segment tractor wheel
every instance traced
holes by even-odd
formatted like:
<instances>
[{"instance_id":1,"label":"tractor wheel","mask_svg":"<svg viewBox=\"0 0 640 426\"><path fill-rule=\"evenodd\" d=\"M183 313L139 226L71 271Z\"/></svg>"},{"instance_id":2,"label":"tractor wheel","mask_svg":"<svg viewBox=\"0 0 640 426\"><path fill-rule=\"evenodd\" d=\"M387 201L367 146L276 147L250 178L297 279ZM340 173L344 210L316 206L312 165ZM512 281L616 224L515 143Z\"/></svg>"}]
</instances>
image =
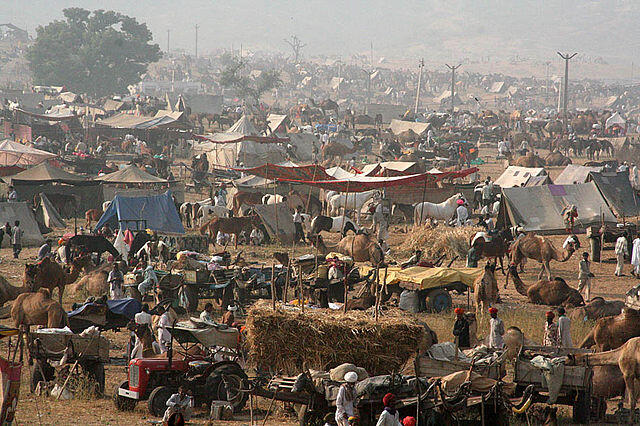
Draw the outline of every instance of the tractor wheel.
<instances>
[{"instance_id":1,"label":"tractor wheel","mask_svg":"<svg viewBox=\"0 0 640 426\"><path fill-rule=\"evenodd\" d=\"M443 289L435 289L429 292L428 291L425 301L425 305L428 312L438 313L447 310L451 308L452 304L452 300L449 292Z\"/></svg>"},{"instance_id":2,"label":"tractor wheel","mask_svg":"<svg viewBox=\"0 0 640 426\"><path fill-rule=\"evenodd\" d=\"M211 397L217 400L230 402L235 413L241 411L244 407L248 398L248 393L242 390L248 389L248 377L238 364L226 364L215 368L207 380L207 388L211 390ZM227 383L229 386L227 389Z\"/></svg>"},{"instance_id":3,"label":"tractor wheel","mask_svg":"<svg viewBox=\"0 0 640 426\"><path fill-rule=\"evenodd\" d=\"M148 402L148 409L151 414L158 417L162 417L167 408L166 403L176 390L166 386L159 386L152 391L149 397Z\"/></svg>"},{"instance_id":4,"label":"tractor wheel","mask_svg":"<svg viewBox=\"0 0 640 426\"><path fill-rule=\"evenodd\" d=\"M129 389L129 385L128 380L124 380L120 385L116 387L113 395L113 399L115 407L120 411L133 411L137 403L137 400L125 397L118 394L118 390L122 388L123 389Z\"/></svg>"}]
</instances>

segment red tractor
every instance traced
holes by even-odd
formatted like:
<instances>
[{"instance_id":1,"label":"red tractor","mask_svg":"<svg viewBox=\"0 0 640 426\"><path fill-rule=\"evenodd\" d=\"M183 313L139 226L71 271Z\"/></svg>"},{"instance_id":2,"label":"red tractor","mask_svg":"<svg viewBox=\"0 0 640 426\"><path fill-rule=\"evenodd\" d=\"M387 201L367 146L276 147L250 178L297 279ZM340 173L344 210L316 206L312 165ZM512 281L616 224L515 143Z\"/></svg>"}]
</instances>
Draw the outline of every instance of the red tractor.
<instances>
[{"instance_id":1,"label":"red tractor","mask_svg":"<svg viewBox=\"0 0 640 426\"><path fill-rule=\"evenodd\" d=\"M199 329L176 326L171 329L172 341L166 358L149 358L133 359L129 362L127 378L115 390L113 397L116 408L122 411L132 411L139 400L148 400L148 411L155 416L162 416L166 409L166 402L177 390L180 385L185 386L192 394L195 406L208 405L213 401L229 401L236 412L242 410L248 398L248 377L240 366L234 359L225 361L214 361L212 357L224 347L227 356L234 353L238 346L238 330L234 328L220 329L212 327ZM173 358L173 341L178 342L183 351ZM200 350L200 354L193 356L195 346ZM216 352L210 348L217 348Z\"/></svg>"}]
</instances>

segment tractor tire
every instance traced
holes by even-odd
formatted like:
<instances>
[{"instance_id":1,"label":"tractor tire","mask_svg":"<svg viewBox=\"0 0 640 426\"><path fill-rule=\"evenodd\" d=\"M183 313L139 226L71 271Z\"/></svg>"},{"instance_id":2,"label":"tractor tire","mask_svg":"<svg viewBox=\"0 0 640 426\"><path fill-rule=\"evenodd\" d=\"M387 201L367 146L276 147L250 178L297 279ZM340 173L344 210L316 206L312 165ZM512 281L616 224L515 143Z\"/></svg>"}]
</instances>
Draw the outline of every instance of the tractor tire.
<instances>
[{"instance_id":1,"label":"tractor tire","mask_svg":"<svg viewBox=\"0 0 640 426\"><path fill-rule=\"evenodd\" d=\"M243 389L248 389L248 378L245 372L236 364L225 364L216 368L207 379L207 388L211 390L211 398L217 400L230 402L232 406L234 413L241 411L244 407L248 399L248 392L240 391ZM225 385L225 381L230 384L231 389L227 390Z\"/></svg>"},{"instance_id":2,"label":"tractor tire","mask_svg":"<svg viewBox=\"0 0 640 426\"><path fill-rule=\"evenodd\" d=\"M448 310L452 307L452 301L451 296L447 290L441 289L434 289L427 293L425 300L425 304L427 312L437 313Z\"/></svg>"},{"instance_id":3,"label":"tractor tire","mask_svg":"<svg viewBox=\"0 0 640 426\"><path fill-rule=\"evenodd\" d=\"M129 385L128 380L124 380L120 385L115 388L113 396L114 405L118 411L133 411L137 404L137 400L124 397L118 394L118 389L122 388L123 389L128 389Z\"/></svg>"},{"instance_id":4,"label":"tractor tire","mask_svg":"<svg viewBox=\"0 0 640 426\"><path fill-rule=\"evenodd\" d=\"M148 409L151 414L157 417L162 417L167 408L166 403L169 399L175 392L175 390L167 386L159 386L152 391L149 397L148 402Z\"/></svg>"},{"instance_id":5,"label":"tractor tire","mask_svg":"<svg viewBox=\"0 0 640 426\"><path fill-rule=\"evenodd\" d=\"M88 377L95 385L96 394L100 396L104 394L105 388L105 368L103 362L93 362L91 363L86 363L83 367Z\"/></svg>"}]
</instances>

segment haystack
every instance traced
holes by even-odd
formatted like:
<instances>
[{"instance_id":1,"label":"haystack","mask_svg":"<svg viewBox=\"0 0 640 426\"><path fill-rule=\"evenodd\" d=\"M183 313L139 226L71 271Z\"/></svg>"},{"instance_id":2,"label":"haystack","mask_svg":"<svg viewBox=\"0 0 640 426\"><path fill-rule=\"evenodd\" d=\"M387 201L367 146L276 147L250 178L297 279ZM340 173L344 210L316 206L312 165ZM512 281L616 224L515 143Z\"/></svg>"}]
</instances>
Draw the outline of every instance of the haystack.
<instances>
[{"instance_id":1,"label":"haystack","mask_svg":"<svg viewBox=\"0 0 640 426\"><path fill-rule=\"evenodd\" d=\"M274 371L282 371L286 374L297 374L306 369L315 369L324 371L346 362L362 367L371 375L381 375L399 371L406 362L418 352L422 353L436 341L436 337L426 324L422 324L414 317L396 309L385 312L377 324L370 313L350 311L346 314L326 309L315 309L310 312L288 311L280 309L273 311L267 302L258 302L249 310L247 318L247 338L249 346L249 358L256 368Z\"/></svg>"},{"instance_id":2,"label":"haystack","mask_svg":"<svg viewBox=\"0 0 640 426\"><path fill-rule=\"evenodd\" d=\"M465 258L470 247L470 241L476 232L484 230L479 227L452 227L441 225L434 228L423 225L412 230L404 241L398 248L398 253L402 255L407 255L417 249L422 250L424 259L436 259L446 254L449 259L458 256Z\"/></svg>"}]
</instances>

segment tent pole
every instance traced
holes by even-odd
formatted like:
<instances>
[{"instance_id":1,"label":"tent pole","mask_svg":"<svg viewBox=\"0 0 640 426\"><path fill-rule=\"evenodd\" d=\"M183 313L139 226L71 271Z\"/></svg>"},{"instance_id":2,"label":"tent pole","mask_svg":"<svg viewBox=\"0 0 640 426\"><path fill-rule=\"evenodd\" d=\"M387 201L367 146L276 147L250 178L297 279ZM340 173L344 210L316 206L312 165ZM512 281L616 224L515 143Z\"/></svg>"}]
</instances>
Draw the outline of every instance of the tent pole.
<instances>
[{"instance_id":1,"label":"tent pole","mask_svg":"<svg viewBox=\"0 0 640 426\"><path fill-rule=\"evenodd\" d=\"M425 178L423 185L422 198L421 204L420 219L419 225L421 226L422 225L423 215L424 206L426 190L427 179Z\"/></svg>"},{"instance_id":2,"label":"tent pole","mask_svg":"<svg viewBox=\"0 0 640 426\"><path fill-rule=\"evenodd\" d=\"M312 190L312 186L310 184L309 187L308 197L305 209L306 212L309 213L309 207L311 194ZM317 169L317 165L314 165L314 169L313 180L315 183Z\"/></svg>"}]
</instances>

